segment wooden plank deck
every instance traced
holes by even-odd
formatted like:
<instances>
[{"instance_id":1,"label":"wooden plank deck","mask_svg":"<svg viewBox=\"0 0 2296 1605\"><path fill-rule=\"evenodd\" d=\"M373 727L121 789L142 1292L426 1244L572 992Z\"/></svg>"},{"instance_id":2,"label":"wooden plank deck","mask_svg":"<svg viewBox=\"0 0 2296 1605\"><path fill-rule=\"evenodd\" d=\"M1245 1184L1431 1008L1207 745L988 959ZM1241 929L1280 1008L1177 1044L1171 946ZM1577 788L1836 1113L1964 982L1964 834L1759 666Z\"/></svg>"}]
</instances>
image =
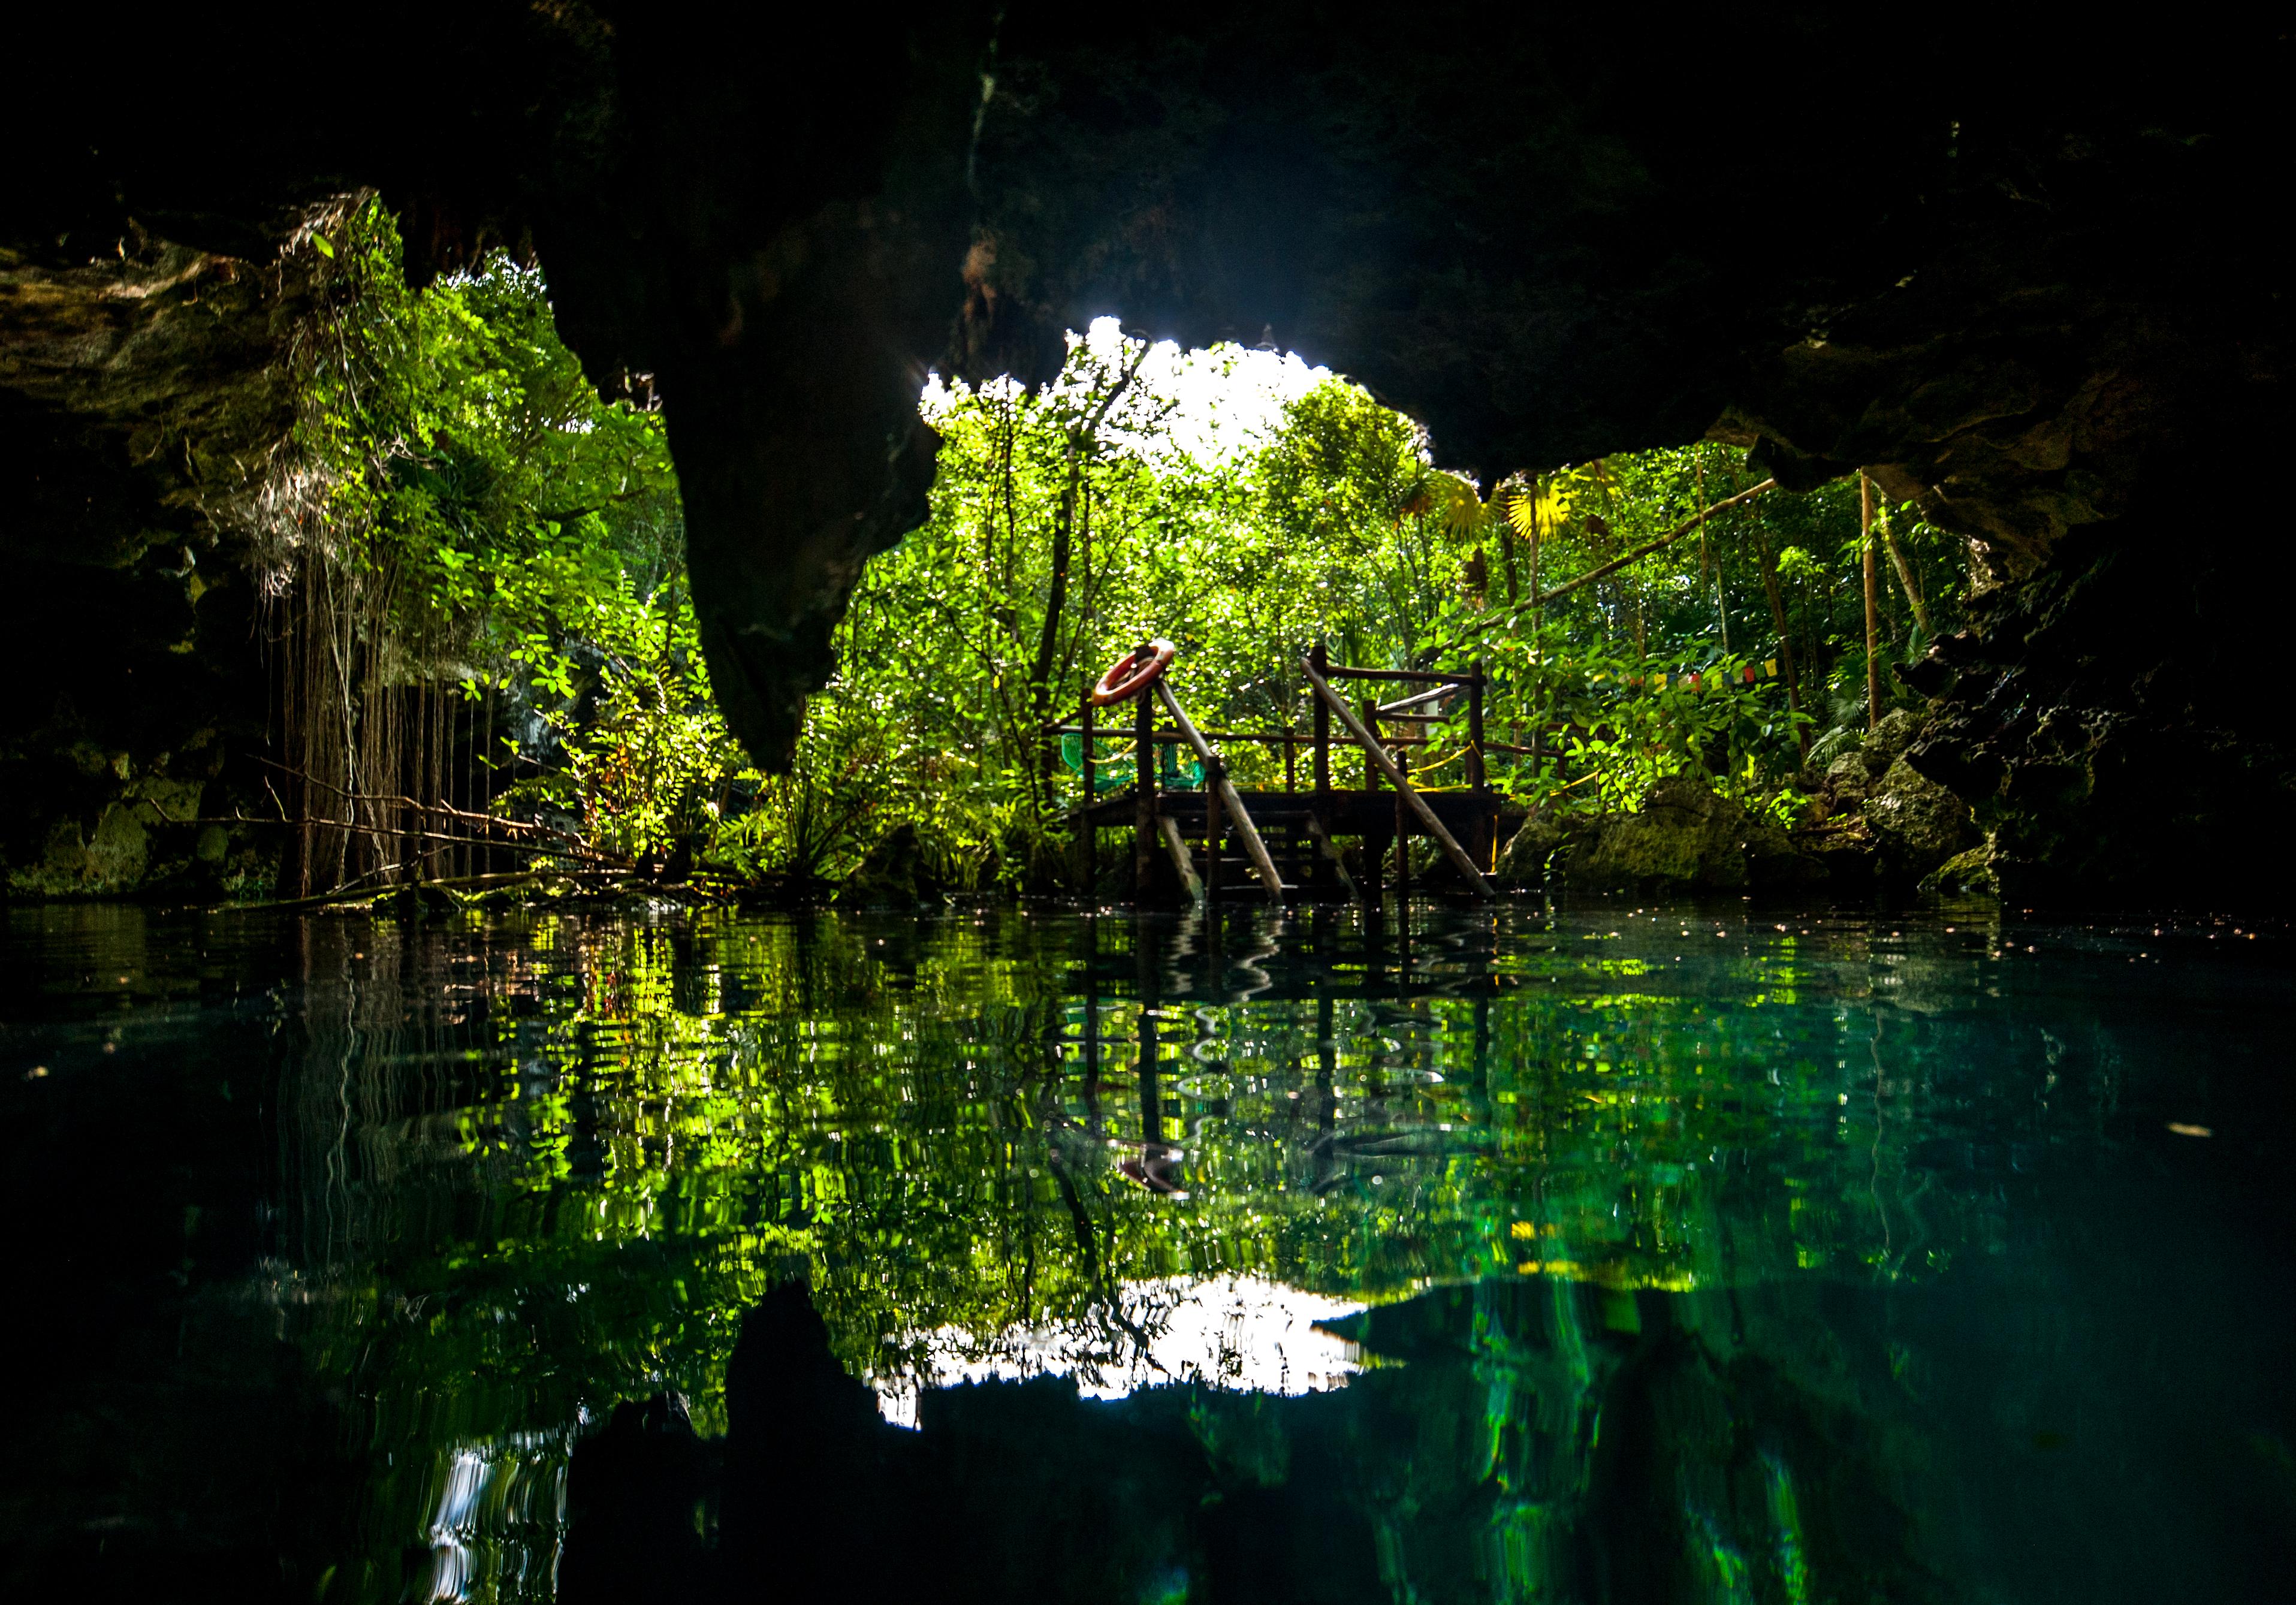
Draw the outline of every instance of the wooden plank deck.
<instances>
[{"instance_id":1,"label":"wooden plank deck","mask_svg":"<svg viewBox=\"0 0 2296 1605\"><path fill-rule=\"evenodd\" d=\"M1239 795L1275 858L1288 901L1337 900L1398 889L1379 862L1390 852L1400 815L1406 839L1431 839L1431 834L1408 810L1399 810L1392 790L1332 790L1321 801L1309 791L1243 790ZM1156 818L1168 822L1192 856L1191 876L1218 901L1262 900L1266 894L1236 845L1226 841L1215 869L1203 851L1209 807L1205 791L1158 789L1153 795ZM1420 793L1443 826L1487 864L1514 811L1494 793L1458 790ZM1138 823L1137 796L1128 786L1068 815L1072 831L1134 832ZM1177 870L1161 851L1152 857L1152 882L1135 892L1147 901L1168 901L1182 894ZM1320 815L1325 837L1341 846L1356 845L1353 888L1317 848L1310 821ZM1435 892L1465 888L1444 865L1421 889Z\"/></svg>"},{"instance_id":2,"label":"wooden plank deck","mask_svg":"<svg viewBox=\"0 0 2296 1605\"><path fill-rule=\"evenodd\" d=\"M1424 877L1426 891L1458 888L1482 898L1493 895L1487 878L1509 809L1486 782L1482 697L1488 682L1480 664L1466 674L1332 666L1319 643L1300 665L1315 691L1311 729L1251 733L1200 729L1161 681L1105 725L1087 690L1075 722L1046 725L1045 774L1049 782L1059 761L1054 741L1073 737L1078 790L1095 798L1069 811L1085 884L1097 883L1101 831L1131 832L1133 897L1144 903L1251 896L1292 899L1354 897L1378 906L1392 860L1394 892L1407 897L1414 881L1408 851L1392 850L1416 837L1435 841L1441 849L1440 867ZM1464 787L1428 791L1411 785L1409 751L1429 745L1431 726L1464 715ZM1281 752L1284 787L1245 791L1234 786L1215 740L1274 746ZM1371 698L1353 707L1332 690L1332 678L1425 687L1382 706ZM1123 741L1129 736L1129 754L1112 755L1107 768L1130 772L1130 784L1098 796L1098 741ZM1201 769L1201 787L1171 786L1160 754L1175 746L1193 753ZM1334 748L1360 755L1363 786L1334 786ZM1172 723L1160 730L1155 715L1160 701ZM1339 858L1350 839L1357 845L1349 864ZM1382 722L1402 724L1405 733L1385 733Z\"/></svg>"}]
</instances>

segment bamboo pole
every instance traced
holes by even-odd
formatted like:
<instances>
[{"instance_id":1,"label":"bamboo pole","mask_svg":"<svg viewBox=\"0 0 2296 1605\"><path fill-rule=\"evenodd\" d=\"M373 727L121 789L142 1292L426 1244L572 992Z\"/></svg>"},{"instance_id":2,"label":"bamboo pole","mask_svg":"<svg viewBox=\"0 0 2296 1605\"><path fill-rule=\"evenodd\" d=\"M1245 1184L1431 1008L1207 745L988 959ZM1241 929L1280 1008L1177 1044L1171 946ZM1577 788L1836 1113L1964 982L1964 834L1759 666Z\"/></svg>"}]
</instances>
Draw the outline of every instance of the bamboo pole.
<instances>
[{"instance_id":1,"label":"bamboo pole","mask_svg":"<svg viewBox=\"0 0 2296 1605\"><path fill-rule=\"evenodd\" d=\"M1532 499L1531 527L1529 540L1529 577L1531 597L1529 607L1533 636L1537 635L1540 620L1541 559L1543 540L1543 531L1539 512L1539 486L1538 478L1534 476L1531 482Z\"/></svg>"},{"instance_id":2,"label":"bamboo pole","mask_svg":"<svg viewBox=\"0 0 2296 1605\"><path fill-rule=\"evenodd\" d=\"M1916 587L1908 561L1885 513L1881 525L1882 537L1916 624L1925 638L1934 638L1925 604Z\"/></svg>"},{"instance_id":3,"label":"bamboo pole","mask_svg":"<svg viewBox=\"0 0 2296 1605\"><path fill-rule=\"evenodd\" d=\"M1767 479L1758 485L1716 504L1689 521L1548 591L1535 594L1524 605L1536 613L1541 605L1601 579L1628 565L1660 550L1702 526L1718 514L1775 488L1775 479ZM1513 607L1489 614L1461 633L1461 639L1480 634L1509 621L1521 609Z\"/></svg>"},{"instance_id":4,"label":"bamboo pole","mask_svg":"<svg viewBox=\"0 0 2296 1605\"><path fill-rule=\"evenodd\" d=\"M1869 722L1869 732L1880 723L1880 684L1878 654L1878 594L1876 553L1874 536L1872 489L1869 477L1862 468L1859 473L1861 536Z\"/></svg>"},{"instance_id":5,"label":"bamboo pole","mask_svg":"<svg viewBox=\"0 0 2296 1605\"><path fill-rule=\"evenodd\" d=\"M1301 664L1316 691L1326 700L1353 736L1406 798L1409 805L1478 894L1488 898L1494 895L1488 880L1418 792L1410 789L1394 761L1369 734L1321 674L1304 659Z\"/></svg>"},{"instance_id":6,"label":"bamboo pole","mask_svg":"<svg viewBox=\"0 0 2296 1605\"><path fill-rule=\"evenodd\" d=\"M1224 765L1179 704L1166 683L1160 678L1153 686L1169 716L1205 766L1208 781L1214 788L1267 892L1270 900L1281 904L1283 885L1266 846L1226 772Z\"/></svg>"},{"instance_id":7,"label":"bamboo pole","mask_svg":"<svg viewBox=\"0 0 2296 1605\"><path fill-rule=\"evenodd\" d=\"M1483 710L1484 691L1488 679L1482 659L1474 662L1476 682L1470 691L1467 777L1473 790L1480 798L1488 793ZM1475 858L1479 866L1495 866L1496 835L1495 815L1487 815L1479 807L1475 829Z\"/></svg>"}]
</instances>

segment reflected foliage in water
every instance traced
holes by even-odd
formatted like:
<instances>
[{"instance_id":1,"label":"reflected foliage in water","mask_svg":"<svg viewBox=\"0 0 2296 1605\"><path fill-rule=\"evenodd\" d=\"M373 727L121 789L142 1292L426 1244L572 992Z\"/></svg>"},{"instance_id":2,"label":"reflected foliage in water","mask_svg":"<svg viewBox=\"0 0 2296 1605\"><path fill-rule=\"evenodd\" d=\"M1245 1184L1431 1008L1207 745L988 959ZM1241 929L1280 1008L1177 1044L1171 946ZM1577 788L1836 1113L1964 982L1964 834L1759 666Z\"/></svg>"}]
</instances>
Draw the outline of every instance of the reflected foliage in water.
<instances>
[{"instance_id":1,"label":"reflected foliage in water","mask_svg":"<svg viewBox=\"0 0 2296 1605\"><path fill-rule=\"evenodd\" d=\"M654 1569L707 1593L770 1527L728 1383L747 1313L801 1282L835 1371L919 1432L870 1437L852 1498L970 1558L933 1585L954 1597L1407 1600L2142 1597L2164 1576L2204 1576L2227 1598L2292 1558L2288 1208L2267 1179L2288 1155L2278 944L2224 925L2117 930L1771 918L1728 910L1426 915L1408 935L1341 913L1193 921L956 914L943 919L561 917L452 926L53 908L10 913L7 1096L18 1218L40 1220L25 1284L53 1289L53 1396L26 1409L32 1462L7 1494L9 1576L44 1587L94 1561L176 1598L185 1577L304 1600L547 1599L565 1581L570 1462L585 1439L656 1445L680 1516ZM1121 1520L1048 1546L1038 1517L1063 1501ZM752 1335L754 1392L807 1362Z\"/></svg>"}]
</instances>

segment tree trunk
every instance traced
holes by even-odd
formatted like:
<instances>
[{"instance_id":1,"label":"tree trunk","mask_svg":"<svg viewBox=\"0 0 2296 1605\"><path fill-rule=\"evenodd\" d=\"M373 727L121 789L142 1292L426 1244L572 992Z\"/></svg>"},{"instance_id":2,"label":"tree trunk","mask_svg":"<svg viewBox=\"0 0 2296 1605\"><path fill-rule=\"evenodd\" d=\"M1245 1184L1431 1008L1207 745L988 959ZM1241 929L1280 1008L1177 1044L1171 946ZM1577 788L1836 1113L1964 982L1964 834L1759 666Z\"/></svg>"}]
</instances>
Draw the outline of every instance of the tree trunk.
<instances>
[{"instance_id":1,"label":"tree trunk","mask_svg":"<svg viewBox=\"0 0 2296 1605\"><path fill-rule=\"evenodd\" d=\"M1872 487L1869 476L1861 469L1859 478L1861 535L1869 722L1869 731L1880 723L1880 682L1878 651L1878 593L1876 552L1874 533Z\"/></svg>"},{"instance_id":2,"label":"tree trunk","mask_svg":"<svg viewBox=\"0 0 2296 1605\"><path fill-rule=\"evenodd\" d=\"M1096 433L1115 402L1135 380L1151 347L1143 340L1129 362L1086 420L1070 430L1067 445L1064 481L1054 526L1050 573L1044 618L1029 677L1032 719L1041 726L1049 717L1054 676L1058 659L1058 638L1069 588L1069 575L1078 504ZM1046 804L1052 803L1050 767L1048 763L1045 782Z\"/></svg>"},{"instance_id":3,"label":"tree trunk","mask_svg":"<svg viewBox=\"0 0 2296 1605\"><path fill-rule=\"evenodd\" d=\"M1909 563L1886 519L1882 526L1882 537L1915 623L1925 639L1934 639L1925 605L1916 588Z\"/></svg>"}]
</instances>

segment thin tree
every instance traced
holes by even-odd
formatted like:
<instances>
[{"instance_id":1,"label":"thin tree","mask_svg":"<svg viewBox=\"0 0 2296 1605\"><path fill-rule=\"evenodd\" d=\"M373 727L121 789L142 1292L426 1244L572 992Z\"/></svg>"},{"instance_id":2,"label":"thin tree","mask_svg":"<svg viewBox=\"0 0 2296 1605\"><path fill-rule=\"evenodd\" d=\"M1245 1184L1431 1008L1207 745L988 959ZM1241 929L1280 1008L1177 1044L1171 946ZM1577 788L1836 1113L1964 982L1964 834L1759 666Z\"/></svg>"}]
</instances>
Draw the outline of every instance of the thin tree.
<instances>
[{"instance_id":1,"label":"thin tree","mask_svg":"<svg viewBox=\"0 0 2296 1605\"><path fill-rule=\"evenodd\" d=\"M1872 486L1869 475L1862 468L1859 473L1861 536L1869 725L1869 732L1880 723L1880 683L1878 651L1878 596L1876 543L1874 539Z\"/></svg>"}]
</instances>

